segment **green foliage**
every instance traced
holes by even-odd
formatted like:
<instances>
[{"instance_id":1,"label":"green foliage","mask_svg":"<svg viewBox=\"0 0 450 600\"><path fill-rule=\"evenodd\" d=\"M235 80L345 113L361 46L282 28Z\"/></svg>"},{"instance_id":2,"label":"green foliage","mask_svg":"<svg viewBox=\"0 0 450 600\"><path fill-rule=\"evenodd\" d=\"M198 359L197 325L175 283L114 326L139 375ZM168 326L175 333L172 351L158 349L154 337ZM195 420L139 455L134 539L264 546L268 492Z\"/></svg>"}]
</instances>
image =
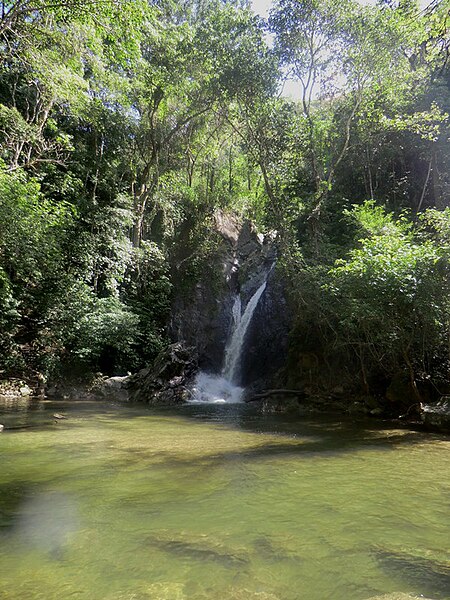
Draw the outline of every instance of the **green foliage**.
<instances>
[{"instance_id":1,"label":"green foliage","mask_svg":"<svg viewBox=\"0 0 450 600\"><path fill-rule=\"evenodd\" d=\"M139 366L139 352L138 345L140 329L139 324L139 317L135 314L118 299L113 297L103 298L97 298L88 287L84 288L78 285L72 288L68 298L69 302L64 308L61 315L67 319L63 332L63 336L69 364L80 370L87 369L92 372L100 370L110 373L122 372L128 369L133 369Z\"/></svg>"},{"instance_id":2,"label":"green foliage","mask_svg":"<svg viewBox=\"0 0 450 600\"><path fill-rule=\"evenodd\" d=\"M338 329L336 335L338 339L355 348L361 361L375 366L387 374L393 374L400 368L408 368L412 362L418 373L429 373L438 367L435 363L439 347L443 347L448 339L450 284L448 278L448 256L440 245L429 239L418 239L416 228L404 218L396 219L371 203L366 204L353 210L354 216L371 235L360 241L359 247L351 251L347 259L338 261L329 273L330 279L324 287L325 292L335 301L334 320Z\"/></svg>"},{"instance_id":3,"label":"green foliage","mask_svg":"<svg viewBox=\"0 0 450 600\"><path fill-rule=\"evenodd\" d=\"M354 205L351 210L344 211L345 214L356 222L363 234L389 236L387 235L397 236L402 233L406 233L411 227L412 223L409 222L406 217L395 219L393 213L387 213L384 207L375 204L375 200L367 201L360 205Z\"/></svg>"},{"instance_id":4,"label":"green foliage","mask_svg":"<svg viewBox=\"0 0 450 600\"><path fill-rule=\"evenodd\" d=\"M391 119L386 118L381 119L384 126L396 131L410 131L416 134L421 138L435 143L439 138L444 127L448 119L448 114L443 112L441 108L433 101L428 111L417 112L411 115L398 115Z\"/></svg>"},{"instance_id":5,"label":"green foliage","mask_svg":"<svg viewBox=\"0 0 450 600\"><path fill-rule=\"evenodd\" d=\"M34 179L27 180L24 173L19 171L9 174L0 166L0 248L3 266L13 283L24 288L33 288L39 285L46 273L56 273L60 266L61 256L60 237L71 225L73 214L70 206L64 203L56 203L43 197L38 183Z\"/></svg>"},{"instance_id":6,"label":"green foliage","mask_svg":"<svg viewBox=\"0 0 450 600\"><path fill-rule=\"evenodd\" d=\"M14 297L11 288L11 284L9 278L3 269L0 267L0 328L1 334L0 341L0 355L4 360L4 368L11 369L15 367L18 361L18 353L14 338L17 333L18 323L19 325L20 314L17 309L19 304Z\"/></svg>"},{"instance_id":7,"label":"green foliage","mask_svg":"<svg viewBox=\"0 0 450 600\"><path fill-rule=\"evenodd\" d=\"M138 344L141 363L153 359L166 343L166 325L169 315L172 286L169 276L169 266L166 258L161 250L155 243L144 241L139 249L135 249L133 261L126 274L123 296L127 304L134 312L138 316L139 322Z\"/></svg>"},{"instance_id":8,"label":"green foliage","mask_svg":"<svg viewBox=\"0 0 450 600\"><path fill-rule=\"evenodd\" d=\"M0 33L0 367L11 373L38 370L54 374L69 364L72 369L118 373L143 366L165 344L173 294L192 293L198 280L208 278L215 293L220 291L220 275L214 265L222 247L212 217L218 209L254 219L261 228L277 230L282 263L297 312L294 343L326 357L326 364L357 367L366 388L372 372L388 377L397 369L406 369L412 379L446 371L448 354L450 229L448 203L450 179L447 3L434 3L424 12L413 1L364 5L354 0L276 0L269 21L274 48L266 43L266 25L240 2L160 2L134 1L53 2L4 2ZM300 94L298 103L278 96L277 88L286 73L297 78Z\"/></svg>"},{"instance_id":9,"label":"green foliage","mask_svg":"<svg viewBox=\"0 0 450 600\"><path fill-rule=\"evenodd\" d=\"M34 354L29 342L36 338L38 331L46 327L46 313L53 300L48 291L50 287L53 294L57 294L59 282L64 276L65 259L64 246L73 222L74 215L71 207L64 203L57 203L43 197L38 183L32 179L27 180L25 174L19 170L9 174L2 165L0 172L0 225L1 291L2 315L0 326L3 341L0 353L4 367L13 371L24 368L24 353ZM37 366L33 357L33 367Z\"/></svg>"}]
</instances>

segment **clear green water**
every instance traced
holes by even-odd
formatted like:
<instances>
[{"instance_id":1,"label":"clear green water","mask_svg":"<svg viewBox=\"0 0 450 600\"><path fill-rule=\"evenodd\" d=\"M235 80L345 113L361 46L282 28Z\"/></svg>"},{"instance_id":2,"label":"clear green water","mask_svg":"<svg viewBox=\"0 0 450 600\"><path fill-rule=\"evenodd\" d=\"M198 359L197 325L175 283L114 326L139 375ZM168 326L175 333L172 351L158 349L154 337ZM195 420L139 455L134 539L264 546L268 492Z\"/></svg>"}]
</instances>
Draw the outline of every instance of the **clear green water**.
<instances>
[{"instance_id":1,"label":"clear green water","mask_svg":"<svg viewBox=\"0 0 450 600\"><path fill-rule=\"evenodd\" d=\"M262 416L247 406L191 406L178 410L156 412L146 408L102 403L8 403L0 404L0 422L8 428L0 436L0 599L210 600L357 600L399 592L432 598L450 598L450 518L449 507L450 443L448 438L368 423L352 424L338 418L327 418ZM69 418L55 423L52 414L63 411Z\"/></svg>"}]
</instances>

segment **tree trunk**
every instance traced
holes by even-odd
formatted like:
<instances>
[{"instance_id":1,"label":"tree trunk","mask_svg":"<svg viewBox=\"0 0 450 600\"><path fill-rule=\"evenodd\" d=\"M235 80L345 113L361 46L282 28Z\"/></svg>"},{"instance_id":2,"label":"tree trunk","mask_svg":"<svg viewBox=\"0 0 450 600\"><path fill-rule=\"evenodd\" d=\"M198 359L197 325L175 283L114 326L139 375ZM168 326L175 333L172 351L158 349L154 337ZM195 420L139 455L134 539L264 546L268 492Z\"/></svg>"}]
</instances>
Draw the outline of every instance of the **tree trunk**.
<instances>
[{"instance_id":1,"label":"tree trunk","mask_svg":"<svg viewBox=\"0 0 450 600\"><path fill-rule=\"evenodd\" d=\"M411 362L409 356L408 352L405 348L403 351L403 356L408 368L410 382L414 397L418 404L422 403L422 399L416 383L414 370Z\"/></svg>"}]
</instances>

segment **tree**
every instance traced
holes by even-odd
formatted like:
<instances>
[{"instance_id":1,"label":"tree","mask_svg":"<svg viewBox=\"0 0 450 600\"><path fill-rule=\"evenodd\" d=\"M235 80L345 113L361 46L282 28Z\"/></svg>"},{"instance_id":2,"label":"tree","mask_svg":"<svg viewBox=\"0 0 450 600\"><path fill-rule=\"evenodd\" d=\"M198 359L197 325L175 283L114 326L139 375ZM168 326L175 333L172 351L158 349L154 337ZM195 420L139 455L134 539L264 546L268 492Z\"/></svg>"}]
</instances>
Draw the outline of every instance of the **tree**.
<instances>
[{"instance_id":1,"label":"tree","mask_svg":"<svg viewBox=\"0 0 450 600\"><path fill-rule=\"evenodd\" d=\"M307 0L303 2L279 1L272 11L270 19L271 28L276 36L276 47L283 63L299 81L301 92L301 105L306 133L304 152L310 167L311 206L309 220L314 233L319 226L322 209L335 182L337 171L348 152L356 122L364 115L370 115L377 107L382 99L386 101L406 89L411 82L409 64L400 47L397 23L377 8L363 6L350 0L343 4L328 0Z\"/></svg>"},{"instance_id":2,"label":"tree","mask_svg":"<svg viewBox=\"0 0 450 600\"><path fill-rule=\"evenodd\" d=\"M391 378L399 368L404 368L408 374L412 390L419 402L420 396L416 381L418 374L428 374L436 368L435 357L436 349L448 339L449 304L446 300L450 291L448 275L449 262L447 248L422 235L405 216L395 219L371 201L352 210L351 216L356 219L364 236L360 241L359 247L351 251L347 259L340 260L330 272L330 282L324 287L335 299L336 344L351 346L358 359L364 384L369 390L368 373L375 368Z\"/></svg>"}]
</instances>

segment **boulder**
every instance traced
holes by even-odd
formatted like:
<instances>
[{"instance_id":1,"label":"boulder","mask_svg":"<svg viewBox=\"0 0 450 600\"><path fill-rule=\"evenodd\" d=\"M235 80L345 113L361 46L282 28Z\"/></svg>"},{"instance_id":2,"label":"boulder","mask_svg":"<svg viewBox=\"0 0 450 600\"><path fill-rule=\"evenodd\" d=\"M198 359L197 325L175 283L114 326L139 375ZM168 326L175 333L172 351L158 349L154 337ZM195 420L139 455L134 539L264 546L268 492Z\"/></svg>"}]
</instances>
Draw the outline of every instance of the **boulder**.
<instances>
[{"instance_id":1,"label":"boulder","mask_svg":"<svg viewBox=\"0 0 450 600\"><path fill-rule=\"evenodd\" d=\"M224 211L221 209L217 209L214 214L214 225L219 234L227 241L234 245L237 243L239 236L241 227L241 223L238 217L231 213Z\"/></svg>"},{"instance_id":2,"label":"boulder","mask_svg":"<svg viewBox=\"0 0 450 600\"><path fill-rule=\"evenodd\" d=\"M98 397L104 398L109 400L124 401L128 401L128 390L127 388L130 376L115 376L113 377L107 377L95 382L92 388L92 392Z\"/></svg>"},{"instance_id":3,"label":"boulder","mask_svg":"<svg viewBox=\"0 0 450 600\"><path fill-rule=\"evenodd\" d=\"M127 378L125 385L130 401L144 402L153 405L174 405L186 402L190 397L189 385L197 370L197 357L195 349L181 342L177 342L164 349L157 357L152 365Z\"/></svg>"},{"instance_id":4,"label":"boulder","mask_svg":"<svg viewBox=\"0 0 450 600\"><path fill-rule=\"evenodd\" d=\"M441 431L450 431L450 396L443 396L438 402L431 404L426 404L422 405L422 409L421 418L425 425L432 427L433 429L437 429Z\"/></svg>"}]
</instances>

